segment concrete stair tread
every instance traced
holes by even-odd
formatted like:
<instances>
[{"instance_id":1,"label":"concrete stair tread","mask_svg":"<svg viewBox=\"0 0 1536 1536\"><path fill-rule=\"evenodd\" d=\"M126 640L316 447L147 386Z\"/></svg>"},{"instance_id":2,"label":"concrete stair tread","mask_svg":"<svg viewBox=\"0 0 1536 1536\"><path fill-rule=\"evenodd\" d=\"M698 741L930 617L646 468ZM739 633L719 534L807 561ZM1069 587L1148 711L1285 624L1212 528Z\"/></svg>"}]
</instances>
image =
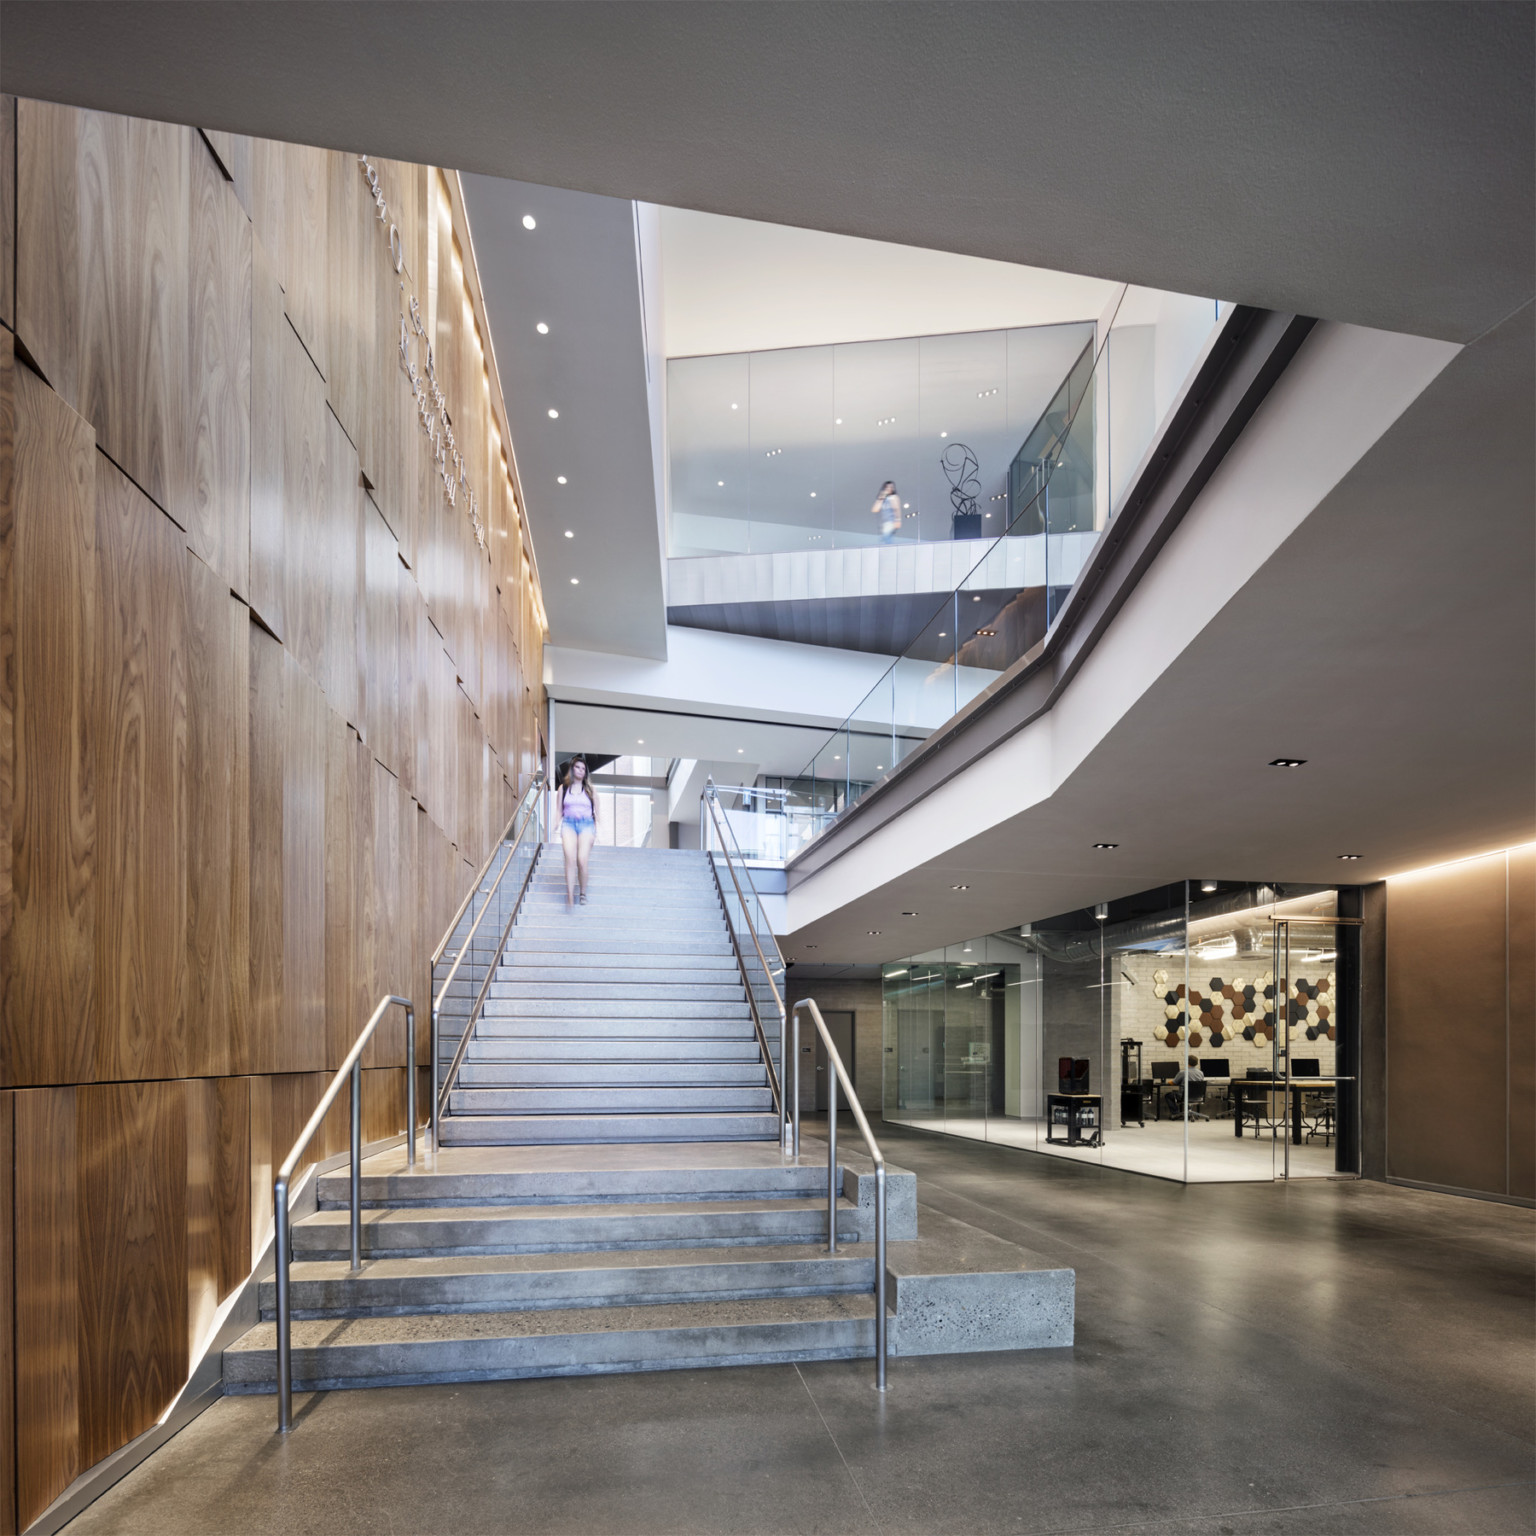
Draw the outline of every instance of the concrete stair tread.
<instances>
[{"instance_id":1,"label":"concrete stair tread","mask_svg":"<svg viewBox=\"0 0 1536 1536\"><path fill-rule=\"evenodd\" d=\"M363 1230L423 1222L547 1221L555 1217L567 1220L613 1220L631 1216L730 1215L772 1213L794 1210L825 1212L825 1199L791 1197L766 1201L757 1199L689 1201L539 1205L398 1207L362 1211ZM318 1228L347 1228L350 1213L344 1208L321 1208L293 1226L295 1235ZM846 1200L839 1198L839 1212L856 1209Z\"/></svg>"},{"instance_id":2,"label":"concrete stair tread","mask_svg":"<svg viewBox=\"0 0 1536 1536\"><path fill-rule=\"evenodd\" d=\"M661 1249L610 1249L462 1255L434 1255L388 1258L365 1258L362 1271L353 1272L347 1259L294 1259L290 1274L294 1282L319 1279L368 1281L468 1275L537 1273L573 1270L660 1270L680 1265L705 1265L725 1268L736 1264L798 1266L817 1261L863 1273L872 1262L872 1246L860 1242L834 1255L801 1244L694 1247L684 1246Z\"/></svg>"},{"instance_id":3,"label":"concrete stair tread","mask_svg":"<svg viewBox=\"0 0 1536 1536\"><path fill-rule=\"evenodd\" d=\"M422 1343L440 1340L471 1340L699 1328L719 1329L766 1323L874 1319L873 1295L832 1294L582 1309L533 1309L513 1311L419 1314L404 1316L306 1319L291 1323L294 1350L320 1348L336 1350L354 1346ZM275 1352L276 1330L273 1322L262 1322L238 1339L226 1353Z\"/></svg>"}]
</instances>

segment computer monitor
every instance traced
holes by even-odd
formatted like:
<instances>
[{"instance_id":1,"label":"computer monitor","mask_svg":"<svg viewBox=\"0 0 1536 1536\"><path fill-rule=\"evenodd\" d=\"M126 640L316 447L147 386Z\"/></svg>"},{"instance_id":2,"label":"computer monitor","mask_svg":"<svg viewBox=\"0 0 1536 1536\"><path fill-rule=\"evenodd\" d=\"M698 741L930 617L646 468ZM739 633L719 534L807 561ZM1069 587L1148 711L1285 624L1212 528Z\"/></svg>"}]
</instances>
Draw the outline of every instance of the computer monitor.
<instances>
[{"instance_id":1,"label":"computer monitor","mask_svg":"<svg viewBox=\"0 0 1536 1536\"><path fill-rule=\"evenodd\" d=\"M1317 1077L1321 1075L1321 1061L1317 1058L1300 1058L1291 1060L1291 1076L1296 1077Z\"/></svg>"},{"instance_id":2,"label":"computer monitor","mask_svg":"<svg viewBox=\"0 0 1536 1536\"><path fill-rule=\"evenodd\" d=\"M1153 1062L1151 1066L1151 1075L1154 1081L1168 1081L1174 1078L1178 1070L1178 1062Z\"/></svg>"},{"instance_id":3,"label":"computer monitor","mask_svg":"<svg viewBox=\"0 0 1536 1536\"><path fill-rule=\"evenodd\" d=\"M1230 1078L1229 1060L1224 1058L1202 1058L1200 1064L1202 1070L1206 1078Z\"/></svg>"}]
</instances>

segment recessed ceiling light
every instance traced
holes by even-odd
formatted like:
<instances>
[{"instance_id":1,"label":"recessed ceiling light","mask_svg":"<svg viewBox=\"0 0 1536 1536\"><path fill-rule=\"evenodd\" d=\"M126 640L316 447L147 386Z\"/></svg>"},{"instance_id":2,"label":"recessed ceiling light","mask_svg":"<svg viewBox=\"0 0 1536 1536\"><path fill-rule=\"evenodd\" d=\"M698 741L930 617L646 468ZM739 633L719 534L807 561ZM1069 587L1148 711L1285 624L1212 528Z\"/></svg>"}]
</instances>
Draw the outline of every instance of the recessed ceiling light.
<instances>
[{"instance_id":1,"label":"recessed ceiling light","mask_svg":"<svg viewBox=\"0 0 1536 1536\"><path fill-rule=\"evenodd\" d=\"M643 739L637 739L637 745L643 745L645 744Z\"/></svg>"},{"instance_id":2,"label":"recessed ceiling light","mask_svg":"<svg viewBox=\"0 0 1536 1536\"><path fill-rule=\"evenodd\" d=\"M835 418L835 424L842 425L842 418Z\"/></svg>"},{"instance_id":3,"label":"recessed ceiling light","mask_svg":"<svg viewBox=\"0 0 1536 1536\"><path fill-rule=\"evenodd\" d=\"M550 419L558 419L559 415L558 409L554 408L549 408L547 414Z\"/></svg>"},{"instance_id":4,"label":"recessed ceiling light","mask_svg":"<svg viewBox=\"0 0 1536 1536\"><path fill-rule=\"evenodd\" d=\"M722 480L717 481L717 487L723 488L726 483Z\"/></svg>"},{"instance_id":5,"label":"recessed ceiling light","mask_svg":"<svg viewBox=\"0 0 1536 1536\"><path fill-rule=\"evenodd\" d=\"M574 534L573 530L564 530L564 536L569 539L574 538Z\"/></svg>"},{"instance_id":6,"label":"recessed ceiling light","mask_svg":"<svg viewBox=\"0 0 1536 1536\"><path fill-rule=\"evenodd\" d=\"M947 632L942 631L938 633L938 637L943 638L947 637Z\"/></svg>"},{"instance_id":7,"label":"recessed ceiling light","mask_svg":"<svg viewBox=\"0 0 1536 1536\"><path fill-rule=\"evenodd\" d=\"M733 411L739 409L739 403L733 402L730 407Z\"/></svg>"},{"instance_id":8,"label":"recessed ceiling light","mask_svg":"<svg viewBox=\"0 0 1536 1536\"><path fill-rule=\"evenodd\" d=\"M903 510L910 510L910 503L906 502L903 502Z\"/></svg>"},{"instance_id":9,"label":"recessed ceiling light","mask_svg":"<svg viewBox=\"0 0 1536 1536\"><path fill-rule=\"evenodd\" d=\"M914 911L902 911L901 916L911 918L920 915Z\"/></svg>"},{"instance_id":10,"label":"recessed ceiling light","mask_svg":"<svg viewBox=\"0 0 1536 1536\"><path fill-rule=\"evenodd\" d=\"M1120 844L1112 842L1101 842L1091 845L1095 850L1106 851L1117 849Z\"/></svg>"},{"instance_id":11,"label":"recessed ceiling light","mask_svg":"<svg viewBox=\"0 0 1536 1536\"><path fill-rule=\"evenodd\" d=\"M972 598L972 602L980 602L981 598L980 594L975 594Z\"/></svg>"},{"instance_id":12,"label":"recessed ceiling light","mask_svg":"<svg viewBox=\"0 0 1536 1536\"><path fill-rule=\"evenodd\" d=\"M574 578L570 578L570 584L575 585L579 585L579 578L572 577Z\"/></svg>"},{"instance_id":13,"label":"recessed ceiling light","mask_svg":"<svg viewBox=\"0 0 1536 1536\"><path fill-rule=\"evenodd\" d=\"M744 749L737 749L738 756L744 753Z\"/></svg>"},{"instance_id":14,"label":"recessed ceiling light","mask_svg":"<svg viewBox=\"0 0 1536 1536\"><path fill-rule=\"evenodd\" d=\"M981 637L995 637L998 632L994 629L987 628L977 629L976 634Z\"/></svg>"},{"instance_id":15,"label":"recessed ceiling light","mask_svg":"<svg viewBox=\"0 0 1536 1536\"><path fill-rule=\"evenodd\" d=\"M876 771L883 771L883 765L878 765L877 763L876 767Z\"/></svg>"},{"instance_id":16,"label":"recessed ceiling light","mask_svg":"<svg viewBox=\"0 0 1536 1536\"><path fill-rule=\"evenodd\" d=\"M566 476L562 475L557 476L557 484L564 485L568 483Z\"/></svg>"},{"instance_id":17,"label":"recessed ceiling light","mask_svg":"<svg viewBox=\"0 0 1536 1536\"><path fill-rule=\"evenodd\" d=\"M841 755L834 755L833 761L841 761Z\"/></svg>"},{"instance_id":18,"label":"recessed ceiling light","mask_svg":"<svg viewBox=\"0 0 1536 1536\"><path fill-rule=\"evenodd\" d=\"M945 439L948 435L947 432L941 432L939 435L941 439Z\"/></svg>"},{"instance_id":19,"label":"recessed ceiling light","mask_svg":"<svg viewBox=\"0 0 1536 1536\"><path fill-rule=\"evenodd\" d=\"M819 948L819 946L814 944L807 944L803 947L808 950L815 950Z\"/></svg>"},{"instance_id":20,"label":"recessed ceiling light","mask_svg":"<svg viewBox=\"0 0 1536 1536\"><path fill-rule=\"evenodd\" d=\"M549 333L549 327L547 323L541 321L536 324L536 330L539 335L546 335Z\"/></svg>"},{"instance_id":21,"label":"recessed ceiling light","mask_svg":"<svg viewBox=\"0 0 1536 1536\"><path fill-rule=\"evenodd\" d=\"M951 886L952 890L959 891L965 891L969 889L968 884L957 884Z\"/></svg>"},{"instance_id":22,"label":"recessed ceiling light","mask_svg":"<svg viewBox=\"0 0 1536 1536\"><path fill-rule=\"evenodd\" d=\"M882 932L879 930L867 930L869 936L878 936Z\"/></svg>"},{"instance_id":23,"label":"recessed ceiling light","mask_svg":"<svg viewBox=\"0 0 1536 1536\"><path fill-rule=\"evenodd\" d=\"M536 226L536 220L534 216L530 214L525 214L522 218L523 227L528 230L533 230Z\"/></svg>"},{"instance_id":24,"label":"recessed ceiling light","mask_svg":"<svg viewBox=\"0 0 1536 1536\"><path fill-rule=\"evenodd\" d=\"M810 494L811 499L815 499L817 495L813 490Z\"/></svg>"},{"instance_id":25,"label":"recessed ceiling light","mask_svg":"<svg viewBox=\"0 0 1536 1536\"><path fill-rule=\"evenodd\" d=\"M1295 768L1306 765L1307 760L1290 758L1277 758L1269 762L1268 766L1283 768Z\"/></svg>"},{"instance_id":26,"label":"recessed ceiling light","mask_svg":"<svg viewBox=\"0 0 1536 1536\"><path fill-rule=\"evenodd\" d=\"M1216 881L1210 880L1202 882L1200 888L1202 892L1207 894L1215 892L1218 887Z\"/></svg>"},{"instance_id":27,"label":"recessed ceiling light","mask_svg":"<svg viewBox=\"0 0 1536 1536\"><path fill-rule=\"evenodd\" d=\"M1338 856L1340 860L1351 861L1355 861L1359 860L1364 856L1353 853L1346 853Z\"/></svg>"}]
</instances>

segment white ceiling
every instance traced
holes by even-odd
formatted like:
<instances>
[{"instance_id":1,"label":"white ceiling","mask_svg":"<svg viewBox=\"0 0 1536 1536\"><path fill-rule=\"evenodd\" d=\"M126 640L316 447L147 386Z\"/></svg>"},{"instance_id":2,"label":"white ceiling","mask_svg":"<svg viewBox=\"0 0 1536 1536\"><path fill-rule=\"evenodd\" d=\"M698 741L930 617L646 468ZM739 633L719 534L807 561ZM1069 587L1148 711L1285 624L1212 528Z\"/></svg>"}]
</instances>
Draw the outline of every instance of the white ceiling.
<instances>
[{"instance_id":1,"label":"white ceiling","mask_svg":"<svg viewBox=\"0 0 1536 1536\"><path fill-rule=\"evenodd\" d=\"M669 207L660 208L662 305L665 353L671 358L913 336L1001 329L1097 319L1120 289L1115 283L1001 261Z\"/></svg>"}]
</instances>

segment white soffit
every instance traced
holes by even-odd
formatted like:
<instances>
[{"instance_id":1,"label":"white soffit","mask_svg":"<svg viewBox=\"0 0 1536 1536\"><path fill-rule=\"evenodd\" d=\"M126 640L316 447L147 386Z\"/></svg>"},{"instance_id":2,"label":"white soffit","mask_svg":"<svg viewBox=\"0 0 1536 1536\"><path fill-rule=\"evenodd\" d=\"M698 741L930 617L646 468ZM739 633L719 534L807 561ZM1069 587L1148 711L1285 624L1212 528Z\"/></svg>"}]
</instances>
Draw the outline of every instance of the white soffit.
<instances>
[{"instance_id":1,"label":"white soffit","mask_svg":"<svg viewBox=\"0 0 1536 1536\"><path fill-rule=\"evenodd\" d=\"M1052 324L1098 319L1119 289L1111 282L1002 261L664 206L660 212L662 305L666 355L690 356Z\"/></svg>"}]
</instances>

